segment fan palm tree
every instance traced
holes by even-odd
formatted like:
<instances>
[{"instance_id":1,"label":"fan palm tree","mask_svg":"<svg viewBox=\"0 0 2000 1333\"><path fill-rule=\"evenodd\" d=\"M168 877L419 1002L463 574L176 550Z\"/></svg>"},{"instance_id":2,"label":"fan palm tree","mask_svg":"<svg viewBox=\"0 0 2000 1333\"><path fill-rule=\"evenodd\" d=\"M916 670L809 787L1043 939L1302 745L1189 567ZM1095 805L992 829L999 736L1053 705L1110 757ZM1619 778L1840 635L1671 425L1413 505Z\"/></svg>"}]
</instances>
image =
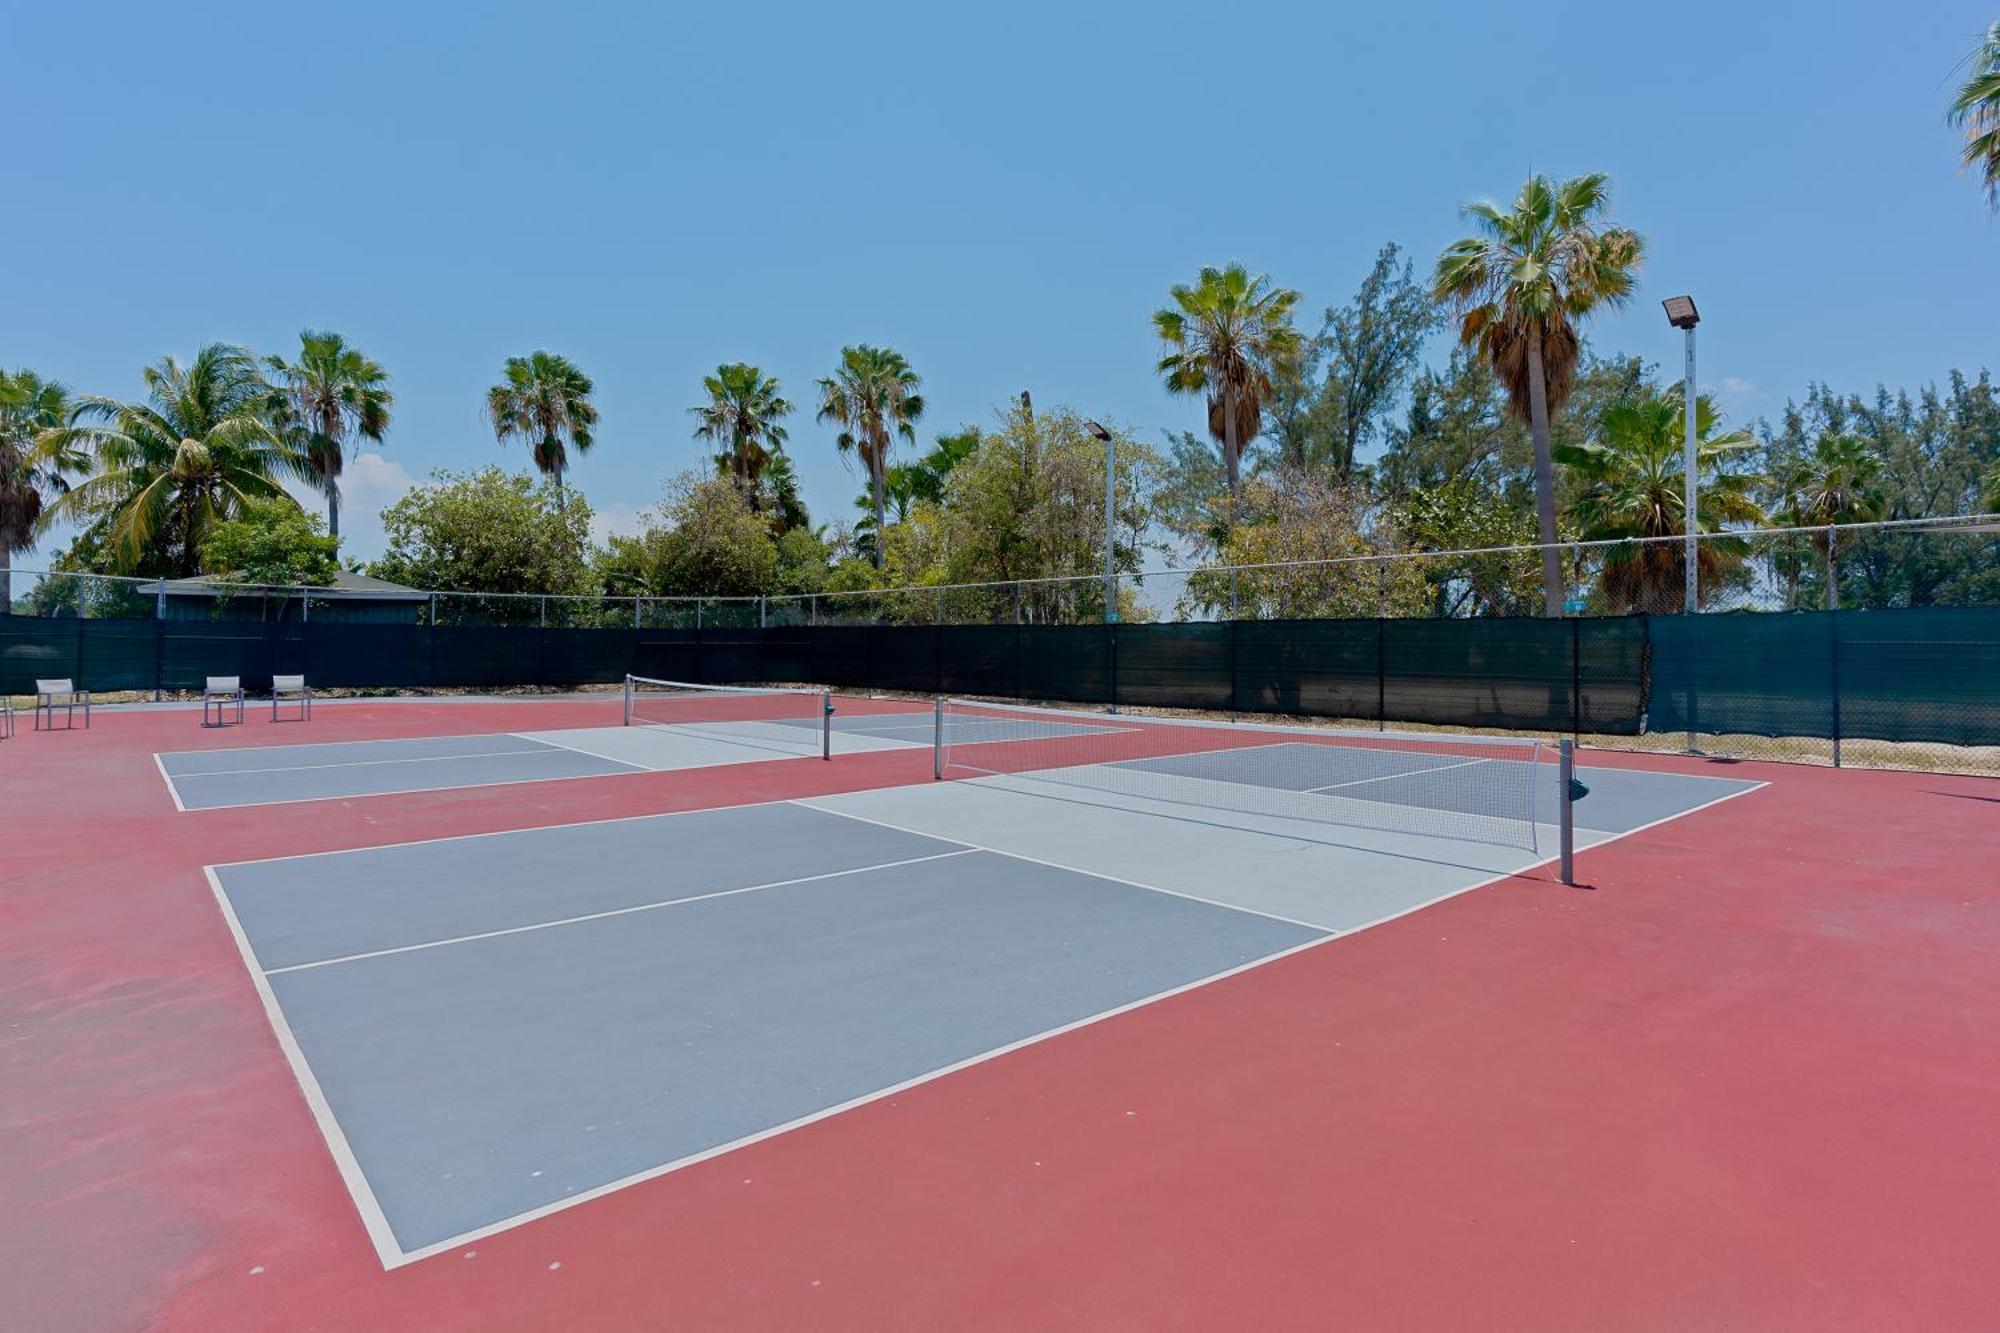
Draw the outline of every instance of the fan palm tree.
<instances>
[{"instance_id":1,"label":"fan palm tree","mask_svg":"<svg viewBox=\"0 0 2000 1333\"><path fill-rule=\"evenodd\" d=\"M1175 285L1169 292L1173 304L1153 312L1153 324L1167 352L1156 365L1170 393L1207 396L1208 430L1220 449L1232 504L1239 486L1242 454L1262 430L1263 410L1275 393L1274 378L1289 371L1300 359L1304 344L1290 320L1299 292L1273 287L1265 274L1252 277L1240 263L1221 269L1204 267L1194 285Z\"/></svg>"},{"instance_id":2,"label":"fan palm tree","mask_svg":"<svg viewBox=\"0 0 2000 1333\"><path fill-rule=\"evenodd\" d=\"M80 541L107 554L115 573L199 574L201 548L215 525L240 515L249 501L290 499L283 480L313 481L313 464L303 448L279 435L266 417L271 389L259 376L254 358L241 348L211 343L184 366L170 356L144 372L148 400L134 405L96 396L80 397L71 423L43 433L51 449L90 453L96 473L56 498L43 512L42 523L71 519L87 525Z\"/></svg>"},{"instance_id":3,"label":"fan palm tree","mask_svg":"<svg viewBox=\"0 0 2000 1333\"><path fill-rule=\"evenodd\" d=\"M1838 524L1866 522L1881 518L1885 505L1878 486L1883 467L1880 457L1858 437L1829 432L1816 439L1812 452L1799 459L1775 480L1778 497L1778 517L1786 526L1824 528ZM1838 595L1835 567L1836 536L1827 530L1810 535L1824 562L1826 609L1837 609Z\"/></svg>"},{"instance_id":4,"label":"fan palm tree","mask_svg":"<svg viewBox=\"0 0 2000 1333\"><path fill-rule=\"evenodd\" d=\"M11 374L0 370L0 615L9 614L12 606L11 558L31 546L45 504L67 489L67 474L81 470L88 462L77 449L60 447L52 432L70 421L71 406L67 388L24 368Z\"/></svg>"},{"instance_id":5,"label":"fan palm tree","mask_svg":"<svg viewBox=\"0 0 2000 1333\"><path fill-rule=\"evenodd\" d=\"M1437 260L1432 295L1456 309L1461 342L1486 356L1507 393L1512 411L1528 424L1534 441L1539 541L1542 545L1545 614L1561 615L1563 602L1550 424L1569 398L1580 353L1578 321L1599 308L1623 305L1634 288L1643 253L1642 238L1626 228L1601 225L1609 206L1608 177L1592 172L1557 184L1542 174L1531 175L1508 210L1483 201L1464 209L1479 234L1452 243Z\"/></svg>"},{"instance_id":6,"label":"fan palm tree","mask_svg":"<svg viewBox=\"0 0 2000 1333\"><path fill-rule=\"evenodd\" d=\"M1605 563L1602 589L1620 611L1656 611L1677 607L1682 601L1686 567L1684 543L1664 539L1682 537L1688 532L1685 499L1685 416L1680 392L1650 393L1606 408L1595 439L1585 445L1556 447L1553 457L1580 474L1585 487L1569 505L1569 519L1586 541L1641 539L1632 546L1613 548ZM1696 533L1721 533L1731 525L1757 524L1765 517L1751 495L1761 478L1729 467L1731 459L1754 447L1754 437L1744 429L1717 435L1720 417L1708 396L1696 396L1696 459L1698 490ZM1697 588L1715 588L1747 557L1748 549L1741 538L1718 537L1696 543Z\"/></svg>"},{"instance_id":7,"label":"fan palm tree","mask_svg":"<svg viewBox=\"0 0 2000 1333\"><path fill-rule=\"evenodd\" d=\"M856 344L842 349L840 366L833 375L818 381L820 396L817 420L842 426L835 443L842 455L858 454L868 475L872 492L875 532L884 531L884 486L893 436L915 445L915 423L921 419L926 404L920 393L921 381L903 356L891 349ZM883 561L882 542L877 541L873 553L878 569Z\"/></svg>"},{"instance_id":8,"label":"fan palm tree","mask_svg":"<svg viewBox=\"0 0 2000 1333\"><path fill-rule=\"evenodd\" d=\"M347 448L358 439L380 443L388 427L393 398L384 369L351 346L337 333L302 331L301 352L296 363L271 355L265 362L278 381L273 398L273 419L310 460L315 483L327 499L328 535L339 539L339 484Z\"/></svg>"},{"instance_id":9,"label":"fan palm tree","mask_svg":"<svg viewBox=\"0 0 2000 1333\"><path fill-rule=\"evenodd\" d=\"M698 419L695 437L725 446L714 456L719 471L730 474L740 490L756 504L761 476L775 454L782 452L788 430L779 422L792 411L792 404L782 396L779 380L746 363L724 364L702 381L710 401L688 410Z\"/></svg>"},{"instance_id":10,"label":"fan palm tree","mask_svg":"<svg viewBox=\"0 0 2000 1333\"><path fill-rule=\"evenodd\" d=\"M1996 21L1967 59L1968 74L1947 111L1949 123L1964 134L1963 165L1981 178L1990 208L2000 212L2000 21Z\"/></svg>"},{"instance_id":11,"label":"fan palm tree","mask_svg":"<svg viewBox=\"0 0 2000 1333\"><path fill-rule=\"evenodd\" d=\"M563 356L539 350L526 357L509 357L503 368L503 382L488 389L487 414L501 445L518 438L529 442L535 467L556 483L559 508L565 506L563 480L572 447L580 456L592 446L599 412L590 399L595 385L576 365Z\"/></svg>"}]
</instances>

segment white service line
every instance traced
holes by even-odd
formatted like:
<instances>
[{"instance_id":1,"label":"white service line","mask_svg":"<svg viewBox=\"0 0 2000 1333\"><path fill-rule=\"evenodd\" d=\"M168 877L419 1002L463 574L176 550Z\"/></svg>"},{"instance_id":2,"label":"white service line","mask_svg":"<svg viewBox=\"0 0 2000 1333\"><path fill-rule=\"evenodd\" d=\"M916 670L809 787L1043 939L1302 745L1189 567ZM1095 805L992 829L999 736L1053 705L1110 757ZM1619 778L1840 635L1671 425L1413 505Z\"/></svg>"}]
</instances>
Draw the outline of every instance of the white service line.
<instances>
[{"instance_id":1,"label":"white service line","mask_svg":"<svg viewBox=\"0 0 2000 1333\"><path fill-rule=\"evenodd\" d=\"M1320 793L1399 778L1449 771L1460 768L1497 762L1510 762L1481 758L1427 768L1405 770L1394 773L1301 789L1308 793Z\"/></svg>"},{"instance_id":2,"label":"white service line","mask_svg":"<svg viewBox=\"0 0 2000 1333\"><path fill-rule=\"evenodd\" d=\"M267 969L264 975L273 976L368 959L420 951L555 928L739 895L769 889L798 885L968 855L981 849L965 846L952 851L750 885L691 896L668 899L568 917Z\"/></svg>"},{"instance_id":3,"label":"white service line","mask_svg":"<svg viewBox=\"0 0 2000 1333\"><path fill-rule=\"evenodd\" d=\"M608 762L617 763L641 772L662 771L645 764L585 749L540 735L521 733L508 733L519 739L527 740L539 745L544 745Z\"/></svg>"}]
</instances>

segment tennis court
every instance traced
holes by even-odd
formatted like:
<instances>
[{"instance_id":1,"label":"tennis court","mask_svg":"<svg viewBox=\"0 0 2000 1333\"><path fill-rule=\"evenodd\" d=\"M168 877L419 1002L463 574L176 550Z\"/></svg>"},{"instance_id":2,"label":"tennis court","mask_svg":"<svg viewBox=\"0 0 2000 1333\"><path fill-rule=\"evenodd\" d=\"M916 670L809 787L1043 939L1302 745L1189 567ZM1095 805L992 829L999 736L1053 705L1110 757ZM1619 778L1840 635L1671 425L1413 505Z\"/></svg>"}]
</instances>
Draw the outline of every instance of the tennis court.
<instances>
[{"instance_id":1,"label":"tennis court","mask_svg":"<svg viewBox=\"0 0 2000 1333\"><path fill-rule=\"evenodd\" d=\"M634 684L623 699L323 703L306 746L295 726L197 730L187 712L106 712L91 732L31 734L44 781L9 793L20 824L17 963L37 1040L11 1046L30 1134L61 1142L49 1226L17 1228L4 1263L28 1284L29 1314L90 1309L98 1327L632 1326L664 1310L691 1324L863 1325L890 1303L911 1324L1257 1323L1342 1298L1365 1325L1480 1297L1524 1315L1561 1294L1569 1327L1684 1272L1753 1305L1774 1228L1828 1255L1861 1237L1896 1272L1984 1231L1990 1208L1922 1175L1927 1149L1989 1101L1970 1016L1985 1011L1975 820L1992 820L1990 781L1583 752L1567 779L1558 740L1365 730L999 703ZM1915 1190L1927 1212L1884 1233L1874 1208L1801 1202L1833 1164L1853 1191ZM81 858L55 832L83 801L118 838ZM1772 1182L1768 1195L1717 1199L1716 1176ZM116 1250L111 1279L87 1278L78 1256ZM1973 1071L1948 1087L1923 1070Z\"/></svg>"},{"instance_id":2,"label":"tennis court","mask_svg":"<svg viewBox=\"0 0 2000 1333\"><path fill-rule=\"evenodd\" d=\"M932 751L933 779L812 798L218 865L208 870L215 894L384 1266L407 1264L1155 999L1399 915L1546 860L1560 794L1537 746L1163 722L953 702L855 720L863 740ZM1755 782L1610 771L1581 847L1756 789ZM721 700L699 699L701 719L649 727L710 734ZM746 695L729 703L756 713L796 699ZM468 764L513 756L472 750Z\"/></svg>"}]
</instances>

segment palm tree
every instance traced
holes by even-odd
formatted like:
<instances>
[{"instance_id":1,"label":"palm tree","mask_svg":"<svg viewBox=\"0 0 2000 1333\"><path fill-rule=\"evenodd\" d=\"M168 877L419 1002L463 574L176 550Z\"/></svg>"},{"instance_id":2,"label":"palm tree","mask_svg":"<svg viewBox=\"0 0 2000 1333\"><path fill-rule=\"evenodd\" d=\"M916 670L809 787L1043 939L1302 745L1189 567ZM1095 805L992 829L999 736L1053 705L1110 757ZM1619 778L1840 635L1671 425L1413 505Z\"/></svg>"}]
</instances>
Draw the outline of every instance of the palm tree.
<instances>
[{"instance_id":1,"label":"palm tree","mask_svg":"<svg viewBox=\"0 0 2000 1333\"><path fill-rule=\"evenodd\" d=\"M781 453L788 433L779 420L791 413L793 404L781 396L779 380L746 363L724 364L702 381L710 401L688 410L699 420L694 437L725 445L714 457L719 471L729 472L739 489L756 504L761 476L775 454Z\"/></svg>"},{"instance_id":2,"label":"palm tree","mask_svg":"<svg viewBox=\"0 0 2000 1333\"><path fill-rule=\"evenodd\" d=\"M2000 212L2000 21L1995 21L1965 63L1970 69L1948 111L1948 122L1963 133L1965 142L1962 152L1963 166L1981 176L1990 209Z\"/></svg>"},{"instance_id":3,"label":"palm tree","mask_svg":"<svg viewBox=\"0 0 2000 1333\"><path fill-rule=\"evenodd\" d=\"M1872 521L1881 517L1885 506L1877 485L1883 468L1881 458L1858 437L1829 432L1816 439L1812 452L1793 463L1776 481L1780 519L1786 526L1827 528L1831 525ZM1832 531L1820 531L1810 536L1824 561L1826 610L1838 609L1838 595L1835 560L1836 540Z\"/></svg>"},{"instance_id":4,"label":"palm tree","mask_svg":"<svg viewBox=\"0 0 2000 1333\"><path fill-rule=\"evenodd\" d=\"M759 504L768 511L773 529L780 536L797 528L810 528L809 514L799 492L799 483L789 455L779 452L771 455L758 482Z\"/></svg>"},{"instance_id":5,"label":"palm tree","mask_svg":"<svg viewBox=\"0 0 2000 1333\"><path fill-rule=\"evenodd\" d=\"M314 480L313 462L302 448L278 435L266 417L271 392L248 351L220 343L202 347L185 367L170 357L144 371L148 401L134 405L92 395L80 398L71 423L43 433L51 449L91 453L96 473L45 507L41 523L73 519L87 524L79 542L108 554L114 573L141 572L191 576L200 572L201 548L215 525L241 514L246 504L256 500L291 500L282 479Z\"/></svg>"},{"instance_id":6,"label":"palm tree","mask_svg":"<svg viewBox=\"0 0 2000 1333\"><path fill-rule=\"evenodd\" d=\"M1480 234L1452 243L1437 260L1433 297L1456 308L1461 342L1485 354L1506 390L1513 413L1528 423L1534 441L1539 539L1542 545L1545 614L1559 616L1564 604L1549 423L1569 398L1581 350L1577 322L1599 308L1621 306L1631 295L1643 254L1642 238L1626 228L1599 225L1609 206L1608 177L1593 172L1557 184L1539 173L1526 180L1509 211L1484 201L1467 206L1465 214Z\"/></svg>"},{"instance_id":7,"label":"palm tree","mask_svg":"<svg viewBox=\"0 0 2000 1333\"><path fill-rule=\"evenodd\" d=\"M843 427L835 442L842 455L858 454L870 479L876 533L884 528L884 486L892 435L915 445L915 425L926 407L919 391L922 382L902 355L890 349L856 344L842 349L840 366L833 375L819 380L820 402L816 419ZM883 563L882 542L877 541L873 553L878 569Z\"/></svg>"},{"instance_id":8,"label":"palm tree","mask_svg":"<svg viewBox=\"0 0 2000 1333\"><path fill-rule=\"evenodd\" d=\"M328 535L339 539L339 482L347 449L356 438L380 443L387 429L393 400L385 370L343 340L340 334L309 331L301 332L301 353L296 364L272 355L265 362L279 382L273 397L273 418L309 458L316 483L327 499Z\"/></svg>"},{"instance_id":9,"label":"palm tree","mask_svg":"<svg viewBox=\"0 0 2000 1333\"><path fill-rule=\"evenodd\" d=\"M67 388L25 369L10 374L0 370L0 616L12 612L11 557L31 547L44 505L67 489L66 473L80 471L88 462L76 449L59 447L51 432L69 422L71 407Z\"/></svg>"},{"instance_id":10,"label":"palm tree","mask_svg":"<svg viewBox=\"0 0 2000 1333\"><path fill-rule=\"evenodd\" d=\"M1170 393L1207 396L1208 430L1220 449L1233 508L1243 452L1261 431L1264 406L1275 396L1274 377L1286 373L1298 362L1304 345L1290 318L1300 293L1272 287L1266 275L1251 276L1240 263L1220 269L1205 266L1194 285L1176 285L1169 291L1173 304L1153 312L1153 326L1168 351L1156 365Z\"/></svg>"},{"instance_id":11,"label":"palm tree","mask_svg":"<svg viewBox=\"0 0 2000 1333\"><path fill-rule=\"evenodd\" d=\"M563 356L539 350L529 356L508 358L503 368L504 382L490 387L487 396L487 414L500 444L516 438L528 441L536 468L555 481L559 508L564 507L563 476L569 464L569 449L586 454L594 441L593 429L598 421L598 409L589 401L595 385L577 366Z\"/></svg>"},{"instance_id":12,"label":"palm tree","mask_svg":"<svg viewBox=\"0 0 2000 1333\"><path fill-rule=\"evenodd\" d=\"M1684 537L1688 530L1685 501L1685 419L1681 392L1647 394L1612 405L1601 415L1597 437L1586 445L1556 447L1554 458L1581 474L1585 487L1570 504L1568 516L1585 541L1635 540L1634 546L1612 548L1603 568L1604 593L1623 611L1659 611L1680 605L1686 570L1684 542L1660 539ZM1719 415L1708 396L1696 396L1697 533L1721 533L1731 525L1761 523L1764 517L1751 494L1760 477L1727 467L1732 458L1754 447L1754 437L1744 429L1718 435ZM1715 588L1749 554L1742 538L1718 537L1696 543L1697 588Z\"/></svg>"}]
</instances>

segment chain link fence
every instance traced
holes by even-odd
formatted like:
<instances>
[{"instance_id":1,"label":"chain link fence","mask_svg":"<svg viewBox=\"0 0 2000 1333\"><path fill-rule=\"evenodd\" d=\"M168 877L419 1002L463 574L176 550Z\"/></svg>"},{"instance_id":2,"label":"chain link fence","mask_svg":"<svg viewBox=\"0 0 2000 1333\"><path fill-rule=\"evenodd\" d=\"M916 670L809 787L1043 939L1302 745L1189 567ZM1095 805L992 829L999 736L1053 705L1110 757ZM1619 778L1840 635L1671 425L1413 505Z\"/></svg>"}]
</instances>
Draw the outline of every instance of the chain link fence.
<instances>
[{"instance_id":1,"label":"chain link fence","mask_svg":"<svg viewBox=\"0 0 2000 1333\"><path fill-rule=\"evenodd\" d=\"M2000 607L2000 518L1983 516L1708 534L1696 539L1697 604L1688 616L1684 538L1564 543L1557 547L1567 616L1593 618L1658 617L1643 666L1655 708L1637 735L1592 737L1597 745L1798 762L2000 772L2000 717L1991 715L2000 692L2000 659L1981 631L1927 623L1920 639L1899 647L1867 612ZM1151 651L1141 626L1282 622L1451 621L1539 616L1543 610L1542 547L1520 546L1437 552L1394 552L1279 564L1199 567L1057 578L745 597L568 596L415 590L358 578L329 589L9 570L3 607L16 618L124 623L132 661L117 677L139 692L173 674L162 666L146 676L142 621L173 630L175 636L227 636L230 626L334 625L536 631L532 663L514 639L483 634L494 686L549 678L550 662L578 661L646 632L777 631L820 627L1125 626L1127 652ZM1865 699L1921 689L1937 700L1918 737L1872 719ZM410 659L375 673L379 686L421 688L432 679ZM1728 702L1769 696L1780 679L1800 707L1744 708ZM27 636L0 637L3 654Z\"/></svg>"}]
</instances>

